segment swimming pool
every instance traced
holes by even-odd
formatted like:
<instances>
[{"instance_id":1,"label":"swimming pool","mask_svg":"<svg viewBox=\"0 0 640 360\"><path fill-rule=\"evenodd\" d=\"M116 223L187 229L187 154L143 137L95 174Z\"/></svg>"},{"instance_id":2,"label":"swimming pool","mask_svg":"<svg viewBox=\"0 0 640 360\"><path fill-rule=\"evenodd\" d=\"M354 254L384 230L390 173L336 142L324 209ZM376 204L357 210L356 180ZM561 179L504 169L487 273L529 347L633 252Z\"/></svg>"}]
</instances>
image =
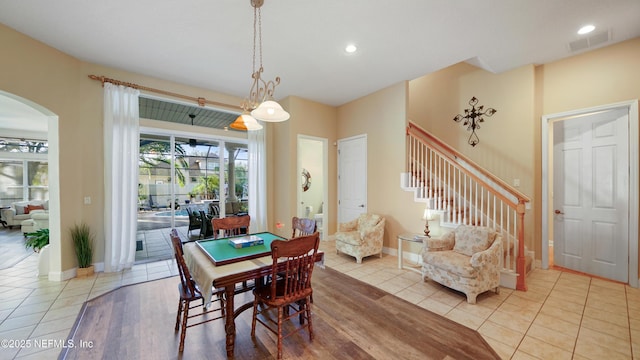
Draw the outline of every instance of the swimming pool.
<instances>
[{"instance_id":1,"label":"swimming pool","mask_svg":"<svg viewBox=\"0 0 640 360\"><path fill-rule=\"evenodd\" d=\"M185 209L181 209L176 211L175 212L176 217L182 216L184 217L188 217L188 214L186 210ZM163 211L161 212L157 212L154 214L155 216L170 217L171 215L171 211Z\"/></svg>"}]
</instances>

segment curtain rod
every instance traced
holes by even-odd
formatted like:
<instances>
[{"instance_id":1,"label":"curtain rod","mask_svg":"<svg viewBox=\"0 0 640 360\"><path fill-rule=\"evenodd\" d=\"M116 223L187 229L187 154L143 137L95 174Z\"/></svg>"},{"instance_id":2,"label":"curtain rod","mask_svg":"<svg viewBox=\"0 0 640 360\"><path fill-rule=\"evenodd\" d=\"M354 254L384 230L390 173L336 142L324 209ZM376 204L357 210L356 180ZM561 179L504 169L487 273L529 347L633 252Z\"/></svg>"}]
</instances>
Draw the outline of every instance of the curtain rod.
<instances>
[{"instance_id":1,"label":"curtain rod","mask_svg":"<svg viewBox=\"0 0 640 360\"><path fill-rule=\"evenodd\" d=\"M148 87L136 84L108 78L104 76L88 75L89 78L93 80L100 81L104 87L104 82L108 82L117 85L121 85L132 88L179 98L195 102L200 106L207 104L242 110L242 108L238 105L232 105L224 103L208 100L202 97L194 97L158 89Z\"/></svg>"}]
</instances>

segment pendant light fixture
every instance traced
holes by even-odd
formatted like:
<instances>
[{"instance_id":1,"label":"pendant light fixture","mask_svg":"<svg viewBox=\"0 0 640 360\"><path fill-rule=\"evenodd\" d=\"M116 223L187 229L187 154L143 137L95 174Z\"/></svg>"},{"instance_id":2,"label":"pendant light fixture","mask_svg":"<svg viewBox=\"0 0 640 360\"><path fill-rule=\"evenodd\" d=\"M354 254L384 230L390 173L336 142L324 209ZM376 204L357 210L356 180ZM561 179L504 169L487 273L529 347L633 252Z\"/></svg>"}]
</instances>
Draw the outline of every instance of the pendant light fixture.
<instances>
[{"instance_id":1,"label":"pendant light fixture","mask_svg":"<svg viewBox=\"0 0 640 360\"><path fill-rule=\"evenodd\" d=\"M261 7L264 3L264 0L250 0L251 5L254 9L253 34L253 68L252 79L253 79L248 98L244 100L241 106L244 111L242 115L238 117L234 123L241 122L246 126L248 130L255 130L256 125L263 127L254 120L270 122L277 122L289 120L290 115L273 98L275 88L280 82L279 76L272 80L266 81L261 77L264 70L262 62L262 44L261 21ZM256 47L258 48L259 60L259 66L256 71ZM251 120L256 123L254 125Z\"/></svg>"},{"instance_id":2,"label":"pendant light fixture","mask_svg":"<svg viewBox=\"0 0 640 360\"><path fill-rule=\"evenodd\" d=\"M242 114L238 116L234 122L229 125L232 129L244 131L258 130L263 128L249 113L246 109Z\"/></svg>"}]
</instances>

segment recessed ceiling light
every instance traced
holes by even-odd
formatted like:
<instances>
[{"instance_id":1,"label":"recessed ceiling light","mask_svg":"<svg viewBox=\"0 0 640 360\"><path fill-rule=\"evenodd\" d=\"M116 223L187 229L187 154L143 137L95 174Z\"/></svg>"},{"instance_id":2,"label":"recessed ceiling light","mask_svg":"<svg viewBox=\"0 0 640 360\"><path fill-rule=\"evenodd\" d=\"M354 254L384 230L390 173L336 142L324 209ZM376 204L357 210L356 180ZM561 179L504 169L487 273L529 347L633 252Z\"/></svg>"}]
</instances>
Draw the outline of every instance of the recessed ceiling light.
<instances>
[{"instance_id":1,"label":"recessed ceiling light","mask_svg":"<svg viewBox=\"0 0 640 360\"><path fill-rule=\"evenodd\" d=\"M353 44L350 44L345 47L345 51L348 53L353 53L357 51L357 47Z\"/></svg>"},{"instance_id":2,"label":"recessed ceiling light","mask_svg":"<svg viewBox=\"0 0 640 360\"><path fill-rule=\"evenodd\" d=\"M581 34L586 34L591 32L596 29L594 25L585 25L578 30L578 34L583 35Z\"/></svg>"}]
</instances>

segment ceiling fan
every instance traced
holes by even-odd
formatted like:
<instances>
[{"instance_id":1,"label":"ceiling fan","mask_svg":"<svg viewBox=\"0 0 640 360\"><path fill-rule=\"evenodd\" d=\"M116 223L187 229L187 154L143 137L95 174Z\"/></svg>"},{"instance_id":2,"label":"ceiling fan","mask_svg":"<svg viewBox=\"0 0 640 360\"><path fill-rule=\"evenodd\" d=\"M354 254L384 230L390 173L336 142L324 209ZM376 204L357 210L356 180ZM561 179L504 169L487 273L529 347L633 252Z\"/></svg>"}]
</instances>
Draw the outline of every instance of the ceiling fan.
<instances>
[{"instance_id":1,"label":"ceiling fan","mask_svg":"<svg viewBox=\"0 0 640 360\"><path fill-rule=\"evenodd\" d=\"M189 146L193 148L195 148L197 144L197 143L196 139L189 139ZM191 124L193 127L194 123L194 119L196 115L194 114L190 114L188 115L191 119Z\"/></svg>"}]
</instances>

